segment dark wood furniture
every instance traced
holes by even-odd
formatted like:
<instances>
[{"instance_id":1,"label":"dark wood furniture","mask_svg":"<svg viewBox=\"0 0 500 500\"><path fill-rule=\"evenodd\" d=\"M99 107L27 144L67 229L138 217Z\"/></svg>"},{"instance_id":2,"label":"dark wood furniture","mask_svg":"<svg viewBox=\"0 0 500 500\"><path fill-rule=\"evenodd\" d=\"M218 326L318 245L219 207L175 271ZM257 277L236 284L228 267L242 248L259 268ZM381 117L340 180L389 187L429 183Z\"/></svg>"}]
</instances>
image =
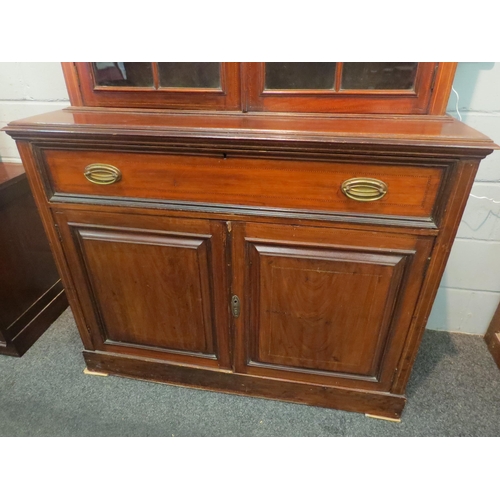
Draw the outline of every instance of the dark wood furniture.
<instances>
[{"instance_id":1,"label":"dark wood furniture","mask_svg":"<svg viewBox=\"0 0 500 500\"><path fill-rule=\"evenodd\" d=\"M22 356L68 305L64 292L51 252L22 164L0 162L0 354Z\"/></svg>"},{"instance_id":2,"label":"dark wood furniture","mask_svg":"<svg viewBox=\"0 0 500 500\"><path fill-rule=\"evenodd\" d=\"M499 304L493 317L491 321L487 331L485 335L485 341L491 354L497 365L500 370L500 304Z\"/></svg>"},{"instance_id":3,"label":"dark wood furniture","mask_svg":"<svg viewBox=\"0 0 500 500\"><path fill-rule=\"evenodd\" d=\"M151 77L121 63L66 63L64 67L73 108L11 123L6 132L15 138L28 173L85 347L84 356L89 370L189 386L356 411L389 418L399 418L405 403L405 388L457 228L480 160L496 147L487 137L444 114L455 65L440 63L389 63L389 84L383 67L348 67L346 63L318 70L320 82L309 82L312 73L293 65L290 89L282 89L285 66L264 68L263 63L220 65L218 93L239 97L240 112L210 100L211 88L164 89L159 78L164 63L151 67ZM373 89L342 91L343 86L360 87L358 79L376 81ZM191 93L195 96L189 111L180 111ZM166 79L184 75L180 69ZM134 109L160 106L171 109ZM108 109L127 104L130 109ZM322 89L301 88L315 84Z\"/></svg>"}]
</instances>

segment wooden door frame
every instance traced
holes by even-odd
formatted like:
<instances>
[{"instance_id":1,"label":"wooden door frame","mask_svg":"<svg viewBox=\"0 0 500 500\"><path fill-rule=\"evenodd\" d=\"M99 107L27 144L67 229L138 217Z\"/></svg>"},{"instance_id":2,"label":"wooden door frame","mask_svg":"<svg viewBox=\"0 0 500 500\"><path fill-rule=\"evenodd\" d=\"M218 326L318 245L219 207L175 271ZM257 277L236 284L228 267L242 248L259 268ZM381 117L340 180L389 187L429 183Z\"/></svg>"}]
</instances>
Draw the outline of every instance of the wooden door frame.
<instances>
[{"instance_id":1,"label":"wooden door frame","mask_svg":"<svg viewBox=\"0 0 500 500\"><path fill-rule=\"evenodd\" d=\"M169 89L165 88L155 89L127 89L98 87L95 84L90 62L62 62L62 68L72 106L101 107L136 108L176 109L187 110L206 110L237 111L241 109L241 100L240 63L221 63L221 89Z\"/></svg>"}]
</instances>

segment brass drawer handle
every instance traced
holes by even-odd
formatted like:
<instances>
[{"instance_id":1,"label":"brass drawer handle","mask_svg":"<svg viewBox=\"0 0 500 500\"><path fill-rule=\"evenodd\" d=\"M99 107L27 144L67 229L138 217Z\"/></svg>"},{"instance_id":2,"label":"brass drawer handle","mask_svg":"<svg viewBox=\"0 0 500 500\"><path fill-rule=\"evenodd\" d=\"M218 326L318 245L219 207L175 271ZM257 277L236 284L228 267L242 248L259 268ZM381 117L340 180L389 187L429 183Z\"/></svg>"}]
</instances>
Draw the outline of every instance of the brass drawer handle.
<instances>
[{"instance_id":1,"label":"brass drawer handle","mask_svg":"<svg viewBox=\"0 0 500 500\"><path fill-rule=\"evenodd\" d=\"M111 165L97 163L91 164L85 167L84 171L84 175L86 179L95 184L102 185L107 185L115 183L121 181L121 173L119 169Z\"/></svg>"},{"instance_id":2,"label":"brass drawer handle","mask_svg":"<svg viewBox=\"0 0 500 500\"><path fill-rule=\"evenodd\" d=\"M377 179L367 178L353 178L347 180L342 183L341 188L342 192L349 198L359 201L375 201L381 199L387 194L388 188L387 184Z\"/></svg>"}]
</instances>

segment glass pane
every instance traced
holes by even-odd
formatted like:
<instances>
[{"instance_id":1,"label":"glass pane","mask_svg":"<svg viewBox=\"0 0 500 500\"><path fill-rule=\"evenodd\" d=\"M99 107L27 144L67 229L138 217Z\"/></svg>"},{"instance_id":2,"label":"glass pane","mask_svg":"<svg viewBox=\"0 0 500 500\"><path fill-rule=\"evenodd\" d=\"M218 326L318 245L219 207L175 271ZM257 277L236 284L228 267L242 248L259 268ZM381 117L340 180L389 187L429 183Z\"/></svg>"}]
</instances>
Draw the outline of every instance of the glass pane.
<instances>
[{"instance_id":1,"label":"glass pane","mask_svg":"<svg viewBox=\"0 0 500 500\"><path fill-rule=\"evenodd\" d=\"M270 63L265 63L265 89L333 89L335 79L336 63L328 62L299 63L279 62L274 62Z\"/></svg>"},{"instance_id":2,"label":"glass pane","mask_svg":"<svg viewBox=\"0 0 500 500\"><path fill-rule=\"evenodd\" d=\"M96 84L100 86L143 87L154 87L153 79L152 66L150 62L95 62L93 65Z\"/></svg>"},{"instance_id":3,"label":"glass pane","mask_svg":"<svg viewBox=\"0 0 500 500\"><path fill-rule=\"evenodd\" d=\"M220 71L220 63L216 62L158 62L159 70L160 86L174 88L221 88Z\"/></svg>"},{"instance_id":4,"label":"glass pane","mask_svg":"<svg viewBox=\"0 0 500 500\"><path fill-rule=\"evenodd\" d=\"M350 62L343 65L341 89L412 89L414 86L416 72L418 63L414 62L397 62L393 63L375 62L354 63Z\"/></svg>"}]
</instances>

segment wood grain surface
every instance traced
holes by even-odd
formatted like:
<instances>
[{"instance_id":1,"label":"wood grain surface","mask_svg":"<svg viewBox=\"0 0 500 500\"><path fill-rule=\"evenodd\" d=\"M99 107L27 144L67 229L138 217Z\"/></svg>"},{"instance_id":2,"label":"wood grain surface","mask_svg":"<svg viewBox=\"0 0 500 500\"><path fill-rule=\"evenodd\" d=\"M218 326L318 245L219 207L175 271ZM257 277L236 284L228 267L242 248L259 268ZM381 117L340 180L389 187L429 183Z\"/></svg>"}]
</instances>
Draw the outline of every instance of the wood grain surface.
<instances>
[{"instance_id":1,"label":"wood grain surface","mask_svg":"<svg viewBox=\"0 0 500 500\"><path fill-rule=\"evenodd\" d=\"M439 167L384 165L276 160L212 157L191 157L187 156L87 151L43 150L53 194L75 194L111 198L115 197L166 200L245 206L269 207L328 212L341 212L394 215L431 218L445 169ZM350 199L341 190L342 183L353 178L373 178L383 182L388 186L387 194L381 199L369 202ZM117 168L121 173L121 179L114 184L100 185L90 182L84 175L85 167L93 164L107 164Z\"/></svg>"}]
</instances>

